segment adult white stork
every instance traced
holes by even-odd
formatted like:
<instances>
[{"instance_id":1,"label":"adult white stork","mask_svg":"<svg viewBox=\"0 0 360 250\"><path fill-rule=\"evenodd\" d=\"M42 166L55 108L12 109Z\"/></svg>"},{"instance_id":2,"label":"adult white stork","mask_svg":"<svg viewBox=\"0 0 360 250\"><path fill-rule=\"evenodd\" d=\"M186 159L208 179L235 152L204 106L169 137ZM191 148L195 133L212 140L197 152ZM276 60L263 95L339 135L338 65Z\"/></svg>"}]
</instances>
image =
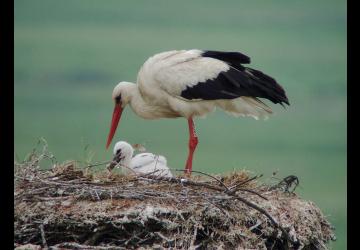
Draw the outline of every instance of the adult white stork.
<instances>
[{"instance_id":1,"label":"adult white stork","mask_svg":"<svg viewBox=\"0 0 360 250\"><path fill-rule=\"evenodd\" d=\"M198 142L193 117L203 116L218 107L235 116L251 116L257 119L266 117L272 113L272 109L257 98L266 98L274 103L289 104L284 89L271 77L257 70L241 65L250 63L250 58L242 53L236 52L206 51L194 49L192 50L176 50L159 53L149 58L143 65L138 73L137 84L126 82L119 82L113 90L112 97L115 103L110 130L106 146L107 149L111 143L123 110L128 103L137 115L145 119L172 118L183 117L187 119L189 130L189 150L184 173L191 173L193 155Z\"/></svg>"},{"instance_id":2,"label":"adult white stork","mask_svg":"<svg viewBox=\"0 0 360 250\"><path fill-rule=\"evenodd\" d=\"M128 143L124 141L120 141L115 144L113 151L114 156L112 162L109 164L108 169L110 171L118 164L125 167L122 172L129 173L129 170L138 173L150 174L152 173L157 176L167 177L171 177L173 176L168 166L167 165L167 161L165 157L161 155L157 155L149 152L145 153L141 153L133 156L134 150L132 146Z\"/></svg>"}]
</instances>

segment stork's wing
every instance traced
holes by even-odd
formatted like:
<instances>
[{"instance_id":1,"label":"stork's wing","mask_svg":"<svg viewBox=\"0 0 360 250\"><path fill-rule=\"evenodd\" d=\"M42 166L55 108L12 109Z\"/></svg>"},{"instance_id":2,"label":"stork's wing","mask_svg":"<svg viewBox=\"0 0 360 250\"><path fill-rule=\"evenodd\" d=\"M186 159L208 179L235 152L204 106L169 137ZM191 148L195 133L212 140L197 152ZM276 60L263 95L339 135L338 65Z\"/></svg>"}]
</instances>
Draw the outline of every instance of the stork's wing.
<instances>
[{"instance_id":1,"label":"stork's wing","mask_svg":"<svg viewBox=\"0 0 360 250\"><path fill-rule=\"evenodd\" d=\"M249 64L250 62L250 57L247 56L239 52L230 52L214 51L206 50L208 51L204 51L201 55L203 57L209 57L213 58L226 62L230 65L235 67L240 64Z\"/></svg>"},{"instance_id":2,"label":"stork's wing","mask_svg":"<svg viewBox=\"0 0 360 250\"><path fill-rule=\"evenodd\" d=\"M166 166L167 163L166 158L160 155L155 155L151 153L142 153L135 155L132 159L131 164L132 166L130 167L134 169L134 170L143 168L143 167L151 165L157 165L157 164Z\"/></svg>"},{"instance_id":3,"label":"stork's wing","mask_svg":"<svg viewBox=\"0 0 360 250\"><path fill-rule=\"evenodd\" d=\"M250 58L238 52L200 51L202 50L188 50L175 53L159 61L153 76L163 90L171 95L190 100L205 100L232 99L244 96L265 98L275 103L289 103L284 90L273 78L257 70L247 67L242 66L241 63L245 64L250 62Z\"/></svg>"}]
</instances>

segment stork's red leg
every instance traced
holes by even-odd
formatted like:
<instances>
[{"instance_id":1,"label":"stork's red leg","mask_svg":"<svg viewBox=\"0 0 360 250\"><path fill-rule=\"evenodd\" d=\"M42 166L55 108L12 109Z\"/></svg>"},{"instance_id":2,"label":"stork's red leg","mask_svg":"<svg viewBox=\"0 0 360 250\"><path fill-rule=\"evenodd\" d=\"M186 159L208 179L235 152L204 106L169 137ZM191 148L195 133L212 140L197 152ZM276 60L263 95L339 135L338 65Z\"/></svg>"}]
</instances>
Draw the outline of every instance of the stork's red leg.
<instances>
[{"instance_id":1,"label":"stork's red leg","mask_svg":"<svg viewBox=\"0 0 360 250\"><path fill-rule=\"evenodd\" d=\"M198 138L196 134L195 127L192 117L188 119L189 133L189 152L186 164L185 171L186 174L191 174L192 168L192 161L194 152L198 143Z\"/></svg>"}]
</instances>

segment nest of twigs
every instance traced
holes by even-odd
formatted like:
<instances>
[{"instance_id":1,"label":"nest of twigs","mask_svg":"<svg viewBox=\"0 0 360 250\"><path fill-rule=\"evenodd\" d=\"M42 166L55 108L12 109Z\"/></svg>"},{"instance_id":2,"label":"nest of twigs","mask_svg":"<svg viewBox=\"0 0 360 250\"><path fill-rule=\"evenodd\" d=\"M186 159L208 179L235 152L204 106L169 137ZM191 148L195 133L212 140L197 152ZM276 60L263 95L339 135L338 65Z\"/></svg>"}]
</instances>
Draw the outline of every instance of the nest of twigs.
<instances>
[{"instance_id":1,"label":"nest of twigs","mask_svg":"<svg viewBox=\"0 0 360 250\"><path fill-rule=\"evenodd\" d=\"M297 177L290 177L275 185L260 184L257 176L251 177L244 171L232 173L226 176L215 176L201 173L192 177L179 176L171 178L152 175L134 175L108 174L105 170L97 172L77 168L74 163L56 164L49 170L41 170L38 165L40 159L34 158L28 162L16 163L15 180L15 247L26 249L39 249L43 247L53 249L161 249L165 248L180 249L326 249L326 243L335 238L333 229L320 210L314 203L300 199L296 194L287 190Z\"/></svg>"}]
</instances>

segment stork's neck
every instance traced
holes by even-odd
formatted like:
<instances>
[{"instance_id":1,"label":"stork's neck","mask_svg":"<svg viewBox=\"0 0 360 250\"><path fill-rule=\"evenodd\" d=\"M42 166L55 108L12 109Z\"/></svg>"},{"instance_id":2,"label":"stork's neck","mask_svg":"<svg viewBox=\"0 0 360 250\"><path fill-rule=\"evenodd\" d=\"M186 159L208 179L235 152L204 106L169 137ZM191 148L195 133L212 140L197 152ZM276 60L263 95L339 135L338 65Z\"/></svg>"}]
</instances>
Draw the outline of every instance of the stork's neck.
<instances>
[{"instance_id":1,"label":"stork's neck","mask_svg":"<svg viewBox=\"0 0 360 250\"><path fill-rule=\"evenodd\" d=\"M157 109L150 103L146 102L141 94L137 84L129 84L125 93L126 99L133 111L139 116L145 119L151 119L155 118L151 115L154 115L154 109Z\"/></svg>"},{"instance_id":2,"label":"stork's neck","mask_svg":"<svg viewBox=\"0 0 360 250\"><path fill-rule=\"evenodd\" d=\"M123 161L123 165L129 168L130 166L131 161L133 153L133 151L131 151L131 153L125 155Z\"/></svg>"}]
</instances>

